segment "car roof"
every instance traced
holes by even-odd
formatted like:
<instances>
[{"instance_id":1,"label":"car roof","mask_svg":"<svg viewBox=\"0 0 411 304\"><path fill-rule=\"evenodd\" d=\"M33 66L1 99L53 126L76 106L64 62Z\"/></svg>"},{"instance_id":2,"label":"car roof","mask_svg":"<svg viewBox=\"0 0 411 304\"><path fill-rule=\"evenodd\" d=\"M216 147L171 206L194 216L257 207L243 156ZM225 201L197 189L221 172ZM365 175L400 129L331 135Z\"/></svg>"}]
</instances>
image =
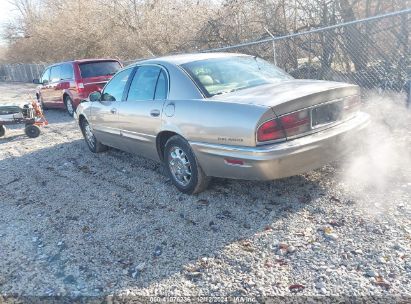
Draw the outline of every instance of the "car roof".
<instances>
[{"instance_id":1,"label":"car roof","mask_svg":"<svg viewBox=\"0 0 411 304\"><path fill-rule=\"evenodd\" d=\"M119 60L117 59L107 58L103 59L99 58L101 59L85 59L75 60L72 62L83 63L93 62L104 61L115 61L119 62Z\"/></svg>"},{"instance_id":2,"label":"car roof","mask_svg":"<svg viewBox=\"0 0 411 304\"><path fill-rule=\"evenodd\" d=\"M177 65L182 65L191 62L209 59L222 58L226 58L236 56L250 56L245 54L235 53L229 53L217 52L215 53L197 53L185 54L171 55L162 57L158 57L144 60L136 62L135 64L147 63L152 62L166 62Z\"/></svg>"},{"instance_id":3,"label":"car roof","mask_svg":"<svg viewBox=\"0 0 411 304\"><path fill-rule=\"evenodd\" d=\"M50 67L62 64L71 63L80 63L78 64L85 63L95 62L106 61L114 61L121 62L117 59L113 59L109 58L101 59L102 58L98 59L96 58L94 59L84 59L72 60L60 62L55 63L48 66L49 67Z\"/></svg>"}]
</instances>

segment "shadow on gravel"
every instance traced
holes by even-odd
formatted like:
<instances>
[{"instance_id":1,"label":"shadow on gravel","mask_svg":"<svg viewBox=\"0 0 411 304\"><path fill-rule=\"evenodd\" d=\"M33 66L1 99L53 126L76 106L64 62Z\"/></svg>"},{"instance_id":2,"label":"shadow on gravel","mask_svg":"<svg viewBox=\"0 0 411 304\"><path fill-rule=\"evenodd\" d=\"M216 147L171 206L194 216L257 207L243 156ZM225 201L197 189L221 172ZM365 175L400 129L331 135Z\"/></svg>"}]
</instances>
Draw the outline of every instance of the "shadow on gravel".
<instances>
[{"instance_id":1,"label":"shadow on gravel","mask_svg":"<svg viewBox=\"0 0 411 304\"><path fill-rule=\"evenodd\" d=\"M7 133L6 136L5 137L1 137L0 140L0 145L3 144L8 143L12 141L16 141L18 139L23 137L25 135L23 134L21 135L7 136ZM7 130L5 131L7 132Z\"/></svg>"},{"instance_id":2,"label":"shadow on gravel","mask_svg":"<svg viewBox=\"0 0 411 304\"><path fill-rule=\"evenodd\" d=\"M66 123L73 122L75 121L73 117L69 116L65 109L46 109L44 112L45 115L50 124L59 123Z\"/></svg>"},{"instance_id":3,"label":"shadow on gravel","mask_svg":"<svg viewBox=\"0 0 411 304\"><path fill-rule=\"evenodd\" d=\"M282 220L304 208L324 192L316 181L300 176L269 182L255 182L215 179L209 190L197 196L189 196L179 193L164 175L161 165L145 159L115 150L97 155L91 154L81 139L72 142L37 151L18 158L0 160L0 171L10 173L0 181L0 195L3 199L0 205L0 217L8 217L9 224L0 224L4 233L0 239L0 248L19 248L13 252L1 254L0 275L5 278L4 282L20 281L26 288L23 293L54 294L62 289L69 293L79 290L82 295L93 295L131 288L143 288L182 272L190 280L196 281L196 275L205 271L206 265L200 266L194 275L183 270L184 266L197 261L203 257L218 257L222 249L233 243L253 236L277 221ZM0 287L1 292L14 291L7 283ZM25 255L34 259L26 265L23 261Z\"/></svg>"}]
</instances>

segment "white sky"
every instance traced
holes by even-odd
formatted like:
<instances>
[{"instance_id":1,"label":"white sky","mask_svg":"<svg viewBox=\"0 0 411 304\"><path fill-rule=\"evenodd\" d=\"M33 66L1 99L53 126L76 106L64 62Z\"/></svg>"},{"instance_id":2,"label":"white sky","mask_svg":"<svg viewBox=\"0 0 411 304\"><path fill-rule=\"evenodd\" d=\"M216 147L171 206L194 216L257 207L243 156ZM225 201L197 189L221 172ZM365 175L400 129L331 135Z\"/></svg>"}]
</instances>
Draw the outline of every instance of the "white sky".
<instances>
[{"instance_id":1,"label":"white sky","mask_svg":"<svg viewBox=\"0 0 411 304\"><path fill-rule=\"evenodd\" d=\"M1 35L3 31L4 24L11 20L16 14L16 12L14 8L10 3L8 0L0 0L0 44L4 44L4 42L1 37Z\"/></svg>"}]
</instances>

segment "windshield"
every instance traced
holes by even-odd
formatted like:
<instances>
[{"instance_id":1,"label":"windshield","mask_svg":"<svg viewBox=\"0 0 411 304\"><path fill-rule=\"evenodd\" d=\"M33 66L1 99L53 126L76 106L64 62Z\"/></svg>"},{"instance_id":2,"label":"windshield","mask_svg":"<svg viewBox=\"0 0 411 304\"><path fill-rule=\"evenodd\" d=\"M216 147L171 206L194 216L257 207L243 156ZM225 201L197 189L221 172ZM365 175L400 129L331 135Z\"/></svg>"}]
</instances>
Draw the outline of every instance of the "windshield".
<instances>
[{"instance_id":1,"label":"windshield","mask_svg":"<svg viewBox=\"0 0 411 304\"><path fill-rule=\"evenodd\" d=\"M199 61L191 62L182 65L182 67L193 79L204 92L207 97L231 92L252 87L293 79L292 77L280 69L271 64L266 61L256 57L246 56L235 56L229 57L203 60Z\"/></svg>"},{"instance_id":2,"label":"windshield","mask_svg":"<svg viewBox=\"0 0 411 304\"><path fill-rule=\"evenodd\" d=\"M98 62L94 62L82 63L79 65L81 73L82 78L86 78L104 76L110 76L115 74L121 67L120 63L116 61L100 61Z\"/></svg>"}]
</instances>

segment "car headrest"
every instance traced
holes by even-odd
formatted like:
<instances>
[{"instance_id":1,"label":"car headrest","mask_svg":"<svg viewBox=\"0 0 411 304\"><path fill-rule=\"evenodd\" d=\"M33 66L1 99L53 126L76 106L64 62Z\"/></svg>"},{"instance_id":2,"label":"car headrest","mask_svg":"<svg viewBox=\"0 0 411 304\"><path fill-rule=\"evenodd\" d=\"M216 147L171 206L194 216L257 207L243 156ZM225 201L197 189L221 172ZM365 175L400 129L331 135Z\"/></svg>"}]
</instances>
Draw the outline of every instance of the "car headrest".
<instances>
[{"instance_id":1,"label":"car headrest","mask_svg":"<svg viewBox=\"0 0 411 304\"><path fill-rule=\"evenodd\" d=\"M215 84L214 83L214 82L211 76L207 75L198 75L198 78L202 85L206 86L211 85Z\"/></svg>"}]
</instances>

